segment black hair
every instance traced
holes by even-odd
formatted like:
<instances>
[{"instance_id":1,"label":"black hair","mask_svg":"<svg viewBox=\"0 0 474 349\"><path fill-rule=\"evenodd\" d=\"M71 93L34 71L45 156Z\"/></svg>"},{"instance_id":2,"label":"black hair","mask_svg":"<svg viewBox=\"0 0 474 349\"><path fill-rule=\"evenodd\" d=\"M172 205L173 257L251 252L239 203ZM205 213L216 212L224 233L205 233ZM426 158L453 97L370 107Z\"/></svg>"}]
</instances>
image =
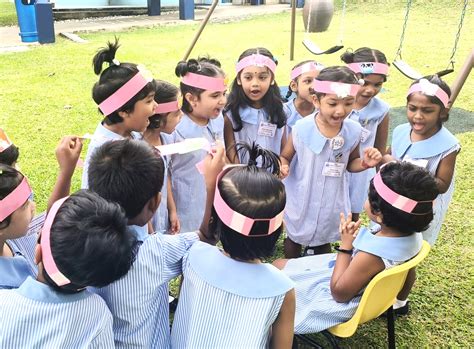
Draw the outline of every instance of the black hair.
<instances>
[{"instance_id":1,"label":"black hair","mask_svg":"<svg viewBox=\"0 0 474 349\"><path fill-rule=\"evenodd\" d=\"M11 144L8 148L0 152L0 163L5 164L11 166L18 160L19 156L19 148L13 144Z\"/></svg>"},{"instance_id":2,"label":"black hair","mask_svg":"<svg viewBox=\"0 0 474 349\"><path fill-rule=\"evenodd\" d=\"M87 190L81 190L67 198L57 212L51 227L50 240L52 256L59 270L72 282L68 285L57 286L44 269L46 282L60 292L73 293L87 286L96 287L103 287L123 277L129 270L135 258L138 247L136 238L131 230L127 229L127 220L124 212L120 205L102 198L97 194Z\"/></svg>"},{"instance_id":3,"label":"black hair","mask_svg":"<svg viewBox=\"0 0 474 349\"><path fill-rule=\"evenodd\" d=\"M447 94L450 99L451 95L451 90L447 83L441 79L438 75L434 74L436 75L429 75L421 78L413 82L410 86L420 82L420 80L425 79L429 81L429 82L438 86ZM434 96L426 95L426 96L431 103L435 104L440 106L440 111L445 111L446 108L442 102L438 97ZM449 116L448 112L444 117L440 118L440 124L444 123L444 122L448 121L449 117ZM410 95L408 95L407 98L407 104L409 101Z\"/></svg>"},{"instance_id":4,"label":"black hair","mask_svg":"<svg viewBox=\"0 0 474 349\"><path fill-rule=\"evenodd\" d=\"M293 66L292 70L296 69L296 68L308 63L312 62L317 63L315 60L306 60L299 63L294 66ZM288 91L285 97L287 100L294 92L291 90L291 80L288 86ZM302 75L298 76L294 79L292 81L295 81L297 84L299 77Z\"/></svg>"},{"instance_id":5,"label":"black hair","mask_svg":"<svg viewBox=\"0 0 474 349\"><path fill-rule=\"evenodd\" d=\"M124 209L128 218L131 219L137 216L143 209L148 201L159 193L162 189L164 177L164 164L162 159L154 148L145 142L136 140L127 139L115 141L107 142L97 149L92 156L88 170L89 188L104 198L119 203Z\"/></svg>"},{"instance_id":6,"label":"black hair","mask_svg":"<svg viewBox=\"0 0 474 349\"><path fill-rule=\"evenodd\" d=\"M251 218L270 218L276 216L284 209L286 202L286 197L284 185L278 177L271 173L279 173L280 165L278 155L261 147L255 143L251 146L247 144L239 143L238 149L247 151L250 159L248 165L232 168L224 175L218 184L218 189L223 199L233 210ZM262 221L255 222L248 237L230 228L223 223L213 207L209 229L216 236L220 236L220 240L225 251L234 259L249 260L257 258L261 259L269 257L273 254L276 243L282 231L282 225L272 234L264 236L253 236L268 231L268 221ZM262 158L262 163L266 164L266 168L256 167L258 157Z\"/></svg>"},{"instance_id":7,"label":"black hair","mask_svg":"<svg viewBox=\"0 0 474 349\"><path fill-rule=\"evenodd\" d=\"M104 101L138 73L139 69L135 63L127 63L117 62L115 59L116 52L120 46L118 38L116 36L114 42L107 42L107 47L99 49L93 58L93 66L95 74L100 76L99 81L95 83L92 89L92 96L97 105ZM129 112L133 112L135 103L147 97L150 93L155 91L155 83L152 81L147 84L134 96L121 107L104 118L105 124L110 125L123 122L123 118L119 114L120 111ZM110 65L104 70L101 68L106 61Z\"/></svg>"},{"instance_id":8,"label":"black hair","mask_svg":"<svg viewBox=\"0 0 474 349\"><path fill-rule=\"evenodd\" d=\"M379 50L366 47L362 47L353 52L348 50L340 56L341 60L346 64L362 62L375 62L390 65L387 60L385 54ZM383 74L378 74L383 76L385 83L387 76ZM368 74L361 74L362 78Z\"/></svg>"},{"instance_id":9,"label":"black hair","mask_svg":"<svg viewBox=\"0 0 474 349\"><path fill-rule=\"evenodd\" d=\"M395 163L389 163L382 168L380 173L384 184L395 192L411 199L418 201L428 201L433 200L438 196L439 192L434 177L425 169L406 162L397 162ZM398 230L401 234L408 235L426 230L433 218L433 203L418 203L411 214L394 207L383 199L376 191L372 180L370 183L368 197L372 213L381 213L383 217L383 224L391 228Z\"/></svg>"},{"instance_id":10,"label":"black hair","mask_svg":"<svg viewBox=\"0 0 474 349\"><path fill-rule=\"evenodd\" d=\"M274 74L270 71L274 83L270 85L269 89L262 99L263 108L266 112L269 118L269 121L277 126L277 128L281 128L286 125L286 115L283 109L283 100L277 83ZM251 106L252 102L245 94L242 86L238 84L238 79L240 79L241 72L238 72L233 82L229 96L227 105L224 110L224 112L230 111L235 124L234 132L238 132L242 130L243 124L239 111L240 106L241 107ZM248 56L255 54L260 54L268 57L278 64L278 62L270 51L266 48L259 47L245 50L239 57L239 61Z\"/></svg>"},{"instance_id":11,"label":"black hair","mask_svg":"<svg viewBox=\"0 0 474 349\"><path fill-rule=\"evenodd\" d=\"M17 188L23 179L24 176L18 171L14 168L8 165L0 163L0 200L2 200L8 196L12 192ZM0 222L0 229L5 229L10 225L11 219L11 214Z\"/></svg>"},{"instance_id":12,"label":"black hair","mask_svg":"<svg viewBox=\"0 0 474 349\"><path fill-rule=\"evenodd\" d=\"M198 59L190 59L187 61L179 61L175 69L175 74L179 77L184 77L188 73L193 73L210 77L225 76L225 74L221 68L221 64L218 60L207 57L198 57ZM187 85L180 82L180 88L182 96L182 110L188 114L192 112L193 110L190 104L185 97L186 93L190 93L200 98L200 96L205 90L203 89Z\"/></svg>"},{"instance_id":13,"label":"black hair","mask_svg":"<svg viewBox=\"0 0 474 349\"><path fill-rule=\"evenodd\" d=\"M322 69L321 71L315 80L324 81L339 82L349 84L359 84L359 80L356 74L352 70L347 67L343 66L333 66ZM319 99L327 94L314 91L314 89L310 87L310 93L315 94Z\"/></svg>"},{"instance_id":14,"label":"black hair","mask_svg":"<svg viewBox=\"0 0 474 349\"><path fill-rule=\"evenodd\" d=\"M177 100L179 89L174 85L166 81L160 80L155 80L155 87L156 85L155 95L154 99L158 104L163 103L171 102ZM168 113L156 114L150 117L149 120L150 122L147 128L150 129L155 129L164 127L166 125Z\"/></svg>"}]
</instances>

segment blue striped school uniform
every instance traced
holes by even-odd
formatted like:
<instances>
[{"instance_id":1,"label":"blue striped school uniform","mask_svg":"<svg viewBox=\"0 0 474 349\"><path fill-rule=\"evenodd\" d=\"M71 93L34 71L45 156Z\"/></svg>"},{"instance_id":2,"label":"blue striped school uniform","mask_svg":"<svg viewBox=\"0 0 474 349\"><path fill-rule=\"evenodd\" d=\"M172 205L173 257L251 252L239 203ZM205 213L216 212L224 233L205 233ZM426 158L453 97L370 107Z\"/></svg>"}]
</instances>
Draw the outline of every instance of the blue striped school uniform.
<instances>
[{"instance_id":1,"label":"blue striped school uniform","mask_svg":"<svg viewBox=\"0 0 474 349\"><path fill-rule=\"evenodd\" d=\"M103 300L98 296L93 294L86 290L73 294L59 293L49 286L29 277L24 282L17 290L0 290L0 342L0 348L113 348L112 317Z\"/></svg>"},{"instance_id":2,"label":"blue striped school uniform","mask_svg":"<svg viewBox=\"0 0 474 349\"><path fill-rule=\"evenodd\" d=\"M342 137L344 141L342 148L336 150L331 148L331 140L321 134L316 124L315 117L306 117L296 123L293 128L292 136L295 154L290 165L289 175L284 181L286 190L287 200L284 217L288 237L294 242L308 246L317 246L339 240L339 217L340 211L347 214L350 210L348 180L345 174L350 154L358 145L361 131L361 125L349 119L344 120L338 138ZM322 174L328 162L342 164L343 170L341 176L327 176Z\"/></svg>"},{"instance_id":3,"label":"blue striped school uniform","mask_svg":"<svg viewBox=\"0 0 474 349\"><path fill-rule=\"evenodd\" d=\"M283 104L283 108L287 118L286 125L287 129L286 131L287 135L290 135L293 127L297 121L302 119L303 117L297 110L295 105L294 103L295 99L293 99Z\"/></svg>"},{"instance_id":4,"label":"blue striped school uniform","mask_svg":"<svg viewBox=\"0 0 474 349\"><path fill-rule=\"evenodd\" d=\"M348 302L342 303L335 301L331 294L330 283L336 259L336 254L324 254L289 260L283 271L295 282L296 303L295 324L295 333L301 334L318 332L349 320L354 314L359 304L363 290L356 296ZM418 233L402 237L382 237L374 235L372 231L366 228L362 228L353 243L355 249L354 255L361 251L372 254L381 258L387 268L400 264L412 258L420 251L422 244L422 235Z\"/></svg>"},{"instance_id":5,"label":"blue striped school uniform","mask_svg":"<svg viewBox=\"0 0 474 349\"><path fill-rule=\"evenodd\" d=\"M161 156L164 164L164 169L163 186L161 192L161 199L160 204L152 219L152 225L154 232L167 233L169 228L169 221L167 201L168 194L167 187L168 176L169 166L169 156ZM167 138L160 134L161 138L162 144L167 144Z\"/></svg>"},{"instance_id":6,"label":"blue striped school uniform","mask_svg":"<svg viewBox=\"0 0 474 349\"><path fill-rule=\"evenodd\" d=\"M144 348L169 348L170 342L168 292L168 282L182 273L182 259L192 244L198 240L198 235L194 233L184 233L177 235L168 235L158 234L150 236L144 241L139 250L136 259L129 272L121 279L104 288L93 290L104 299L113 315L113 327L115 346L119 348L139 347Z\"/></svg>"},{"instance_id":7,"label":"blue striped school uniform","mask_svg":"<svg viewBox=\"0 0 474 349\"><path fill-rule=\"evenodd\" d=\"M276 128L273 136L259 134L259 130L261 123L269 123L269 117L264 108L257 109L248 106L246 107L240 107L239 111L243 126L241 130L234 133L235 142L244 142L250 144L254 141L262 147L280 155L282 138L286 127ZM248 162L248 154L239 154L239 161L244 164ZM226 115L227 115L232 124L233 128L237 127L230 111L228 111Z\"/></svg>"},{"instance_id":8,"label":"blue striped school uniform","mask_svg":"<svg viewBox=\"0 0 474 349\"><path fill-rule=\"evenodd\" d=\"M459 152L461 148L458 140L444 127L443 127L434 135L428 139L412 143L410 138L411 130L411 125L407 123L396 127L393 133L391 148L392 154L397 160L401 160L409 162L427 169L435 177L440 161L453 152ZM439 194L434 203L434 217L427 230L422 233L425 240L433 246L439 234L445 216L454 191L455 174L447 191L443 194Z\"/></svg>"},{"instance_id":9,"label":"blue striped school uniform","mask_svg":"<svg viewBox=\"0 0 474 349\"><path fill-rule=\"evenodd\" d=\"M179 302L174 318L172 330L172 348L268 348L272 326L278 315L286 293L294 287L293 282L279 270L269 264L256 264L240 262L224 255L217 247L198 242L190 250L187 256L183 260L183 270L184 280L181 288Z\"/></svg>"},{"instance_id":10,"label":"blue striped school uniform","mask_svg":"<svg viewBox=\"0 0 474 349\"><path fill-rule=\"evenodd\" d=\"M198 150L185 154L177 154L171 155L169 167L172 180L172 190L181 226L181 231L192 231L199 228L204 214L206 201L206 188L203 175L197 170L196 165L205 158L208 153L206 150ZM180 142L186 139L203 137L212 143L218 140L223 140L224 120L221 114L215 119L210 119L206 126L202 126L198 125L185 114L170 137L170 143Z\"/></svg>"},{"instance_id":11,"label":"blue striped school uniform","mask_svg":"<svg viewBox=\"0 0 474 349\"><path fill-rule=\"evenodd\" d=\"M362 130L359 147L360 149L360 157L363 158L365 149L369 148L374 146L378 127L388 115L390 106L385 102L374 96L365 107L359 110L355 110L350 114L349 118L357 122L362 126ZM375 168L371 168L361 172L355 173L346 173L349 177L349 192L351 204L351 211L354 213L361 213L368 194L368 190L370 181L376 173Z\"/></svg>"},{"instance_id":12,"label":"blue striped school uniform","mask_svg":"<svg viewBox=\"0 0 474 349\"><path fill-rule=\"evenodd\" d=\"M108 141L119 140L125 139L122 136L108 129L101 123L99 123L93 135L93 139L91 139L87 150L86 156L83 167L81 186L82 189L88 189L88 168L91 156L92 156L96 149ZM137 139L142 139L141 134L137 132L132 132L132 138Z\"/></svg>"}]
</instances>

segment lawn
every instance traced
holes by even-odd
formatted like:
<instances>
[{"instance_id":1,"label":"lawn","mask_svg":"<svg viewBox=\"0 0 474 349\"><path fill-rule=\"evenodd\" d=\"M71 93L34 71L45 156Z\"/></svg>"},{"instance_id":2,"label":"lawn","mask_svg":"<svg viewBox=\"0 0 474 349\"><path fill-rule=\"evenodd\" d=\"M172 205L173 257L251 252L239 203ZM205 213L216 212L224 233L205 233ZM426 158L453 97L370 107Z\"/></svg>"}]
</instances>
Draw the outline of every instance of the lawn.
<instances>
[{"instance_id":1,"label":"lawn","mask_svg":"<svg viewBox=\"0 0 474 349\"><path fill-rule=\"evenodd\" d=\"M17 25L17 16L14 3L13 3L8 0L0 0L0 26L10 26Z\"/></svg>"},{"instance_id":2,"label":"lawn","mask_svg":"<svg viewBox=\"0 0 474 349\"><path fill-rule=\"evenodd\" d=\"M57 37L56 44L35 47L26 52L0 55L0 124L21 149L20 166L30 179L34 189L39 211L44 210L57 170L54 155L55 145L62 135L92 133L101 118L91 98L91 88L97 78L93 73L91 62L94 52L108 40L112 40L114 33L101 32L81 35L90 43L76 44ZM467 212L474 199L474 151L473 128L457 127L465 132L457 134L463 148L457 163L456 191L439 242L419 270L419 280L411 298L413 307L411 315L397 320L397 342L400 347L470 347L474 342L473 329L473 244L474 222ZM278 57L277 80L281 86L287 85L290 68L299 61L312 58L300 43L304 35L302 21L298 13L295 55L295 62L289 62L289 41L290 13L285 13L235 22L212 24L207 27L191 56L207 54L220 59L230 78L234 76L233 66L239 54L248 47L266 46ZM461 7L460 1L415 1L407 30L403 57L414 66L427 73L443 69L448 64ZM197 26L160 26L117 33L122 44L117 56L118 60L144 63L158 78L178 82L173 73ZM386 53L389 60L394 57L398 43L404 12L403 4L398 1L360 2L349 4L346 16L344 44L355 49L361 46L375 47ZM353 338L341 342L344 347L383 348L386 335L383 320L377 320L361 327ZM399 110L405 103L405 94L410 82L393 68L381 97ZM453 116L446 126L472 121L474 106L472 77L467 82L457 100L455 106L464 110L467 120L457 120ZM471 47L474 28L471 8L468 12L458 49L456 66L458 70ZM332 46L337 38L339 17L337 12L329 32L309 35L322 47ZM324 65L340 64L339 55L319 56ZM79 188L80 170L75 175L73 183L75 189ZM454 81L455 74L445 77L450 84Z\"/></svg>"}]
</instances>

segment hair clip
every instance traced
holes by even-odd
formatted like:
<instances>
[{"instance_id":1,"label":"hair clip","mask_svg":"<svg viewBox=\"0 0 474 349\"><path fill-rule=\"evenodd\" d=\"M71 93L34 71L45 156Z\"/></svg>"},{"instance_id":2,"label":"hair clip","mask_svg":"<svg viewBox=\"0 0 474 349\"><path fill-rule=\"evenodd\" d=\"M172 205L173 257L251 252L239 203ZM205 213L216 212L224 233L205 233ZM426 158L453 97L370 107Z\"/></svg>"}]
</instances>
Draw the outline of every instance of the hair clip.
<instances>
[{"instance_id":1,"label":"hair clip","mask_svg":"<svg viewBox=\"0 0 474 349\"><path fill-rule=\"evenodd\" d=\"M362 79L358 79L358 83L360 86L364 86L365 82L365 80L361 78Z\"/></svg>"},{"instance_id":2,"label":"hair clip","mask_svg":"<svg viewBox=\"0 0 474 349\"><path fill-rule=\"evenodd\" d=\"M119 59L118 61L115 57L112 61L112 64L115 65L119 66L120 64Z\"/></svg>"}]
</instances>

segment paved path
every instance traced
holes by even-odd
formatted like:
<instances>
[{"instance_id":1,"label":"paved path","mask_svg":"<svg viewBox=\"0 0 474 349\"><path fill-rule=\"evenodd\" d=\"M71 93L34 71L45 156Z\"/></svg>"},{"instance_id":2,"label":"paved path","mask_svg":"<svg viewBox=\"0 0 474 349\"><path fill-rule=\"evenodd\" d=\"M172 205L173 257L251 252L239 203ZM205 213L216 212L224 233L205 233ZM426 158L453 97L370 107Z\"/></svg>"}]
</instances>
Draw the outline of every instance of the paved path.
<instances>
[{"instance_id":1,"label":"paved path","mask_svg":"<svg viewBox=\"0 0 474 349\"><path fill-rule=\"evenodd\" d=\"M57 36L62 32L78 33L105 30L115 31L135 27L143 27L159 25L170 25L195 24L201 20L207 12L207 9L195 9L195 21L180 21L178 11L169 12L165 12L160 16L129 16L97 18L79 20L55 21L55 32ZM210 22L220 22L235 21L254 16L290 11L290 6L286 4L252 6L244 5L221 5L216 8L211 18ZM38 43L22 43L18 34L20 29L15 25L14 27L0 27L0 53L19 51L25 50L30 45L38 45Z\"/></svg>"}]
</instances>

